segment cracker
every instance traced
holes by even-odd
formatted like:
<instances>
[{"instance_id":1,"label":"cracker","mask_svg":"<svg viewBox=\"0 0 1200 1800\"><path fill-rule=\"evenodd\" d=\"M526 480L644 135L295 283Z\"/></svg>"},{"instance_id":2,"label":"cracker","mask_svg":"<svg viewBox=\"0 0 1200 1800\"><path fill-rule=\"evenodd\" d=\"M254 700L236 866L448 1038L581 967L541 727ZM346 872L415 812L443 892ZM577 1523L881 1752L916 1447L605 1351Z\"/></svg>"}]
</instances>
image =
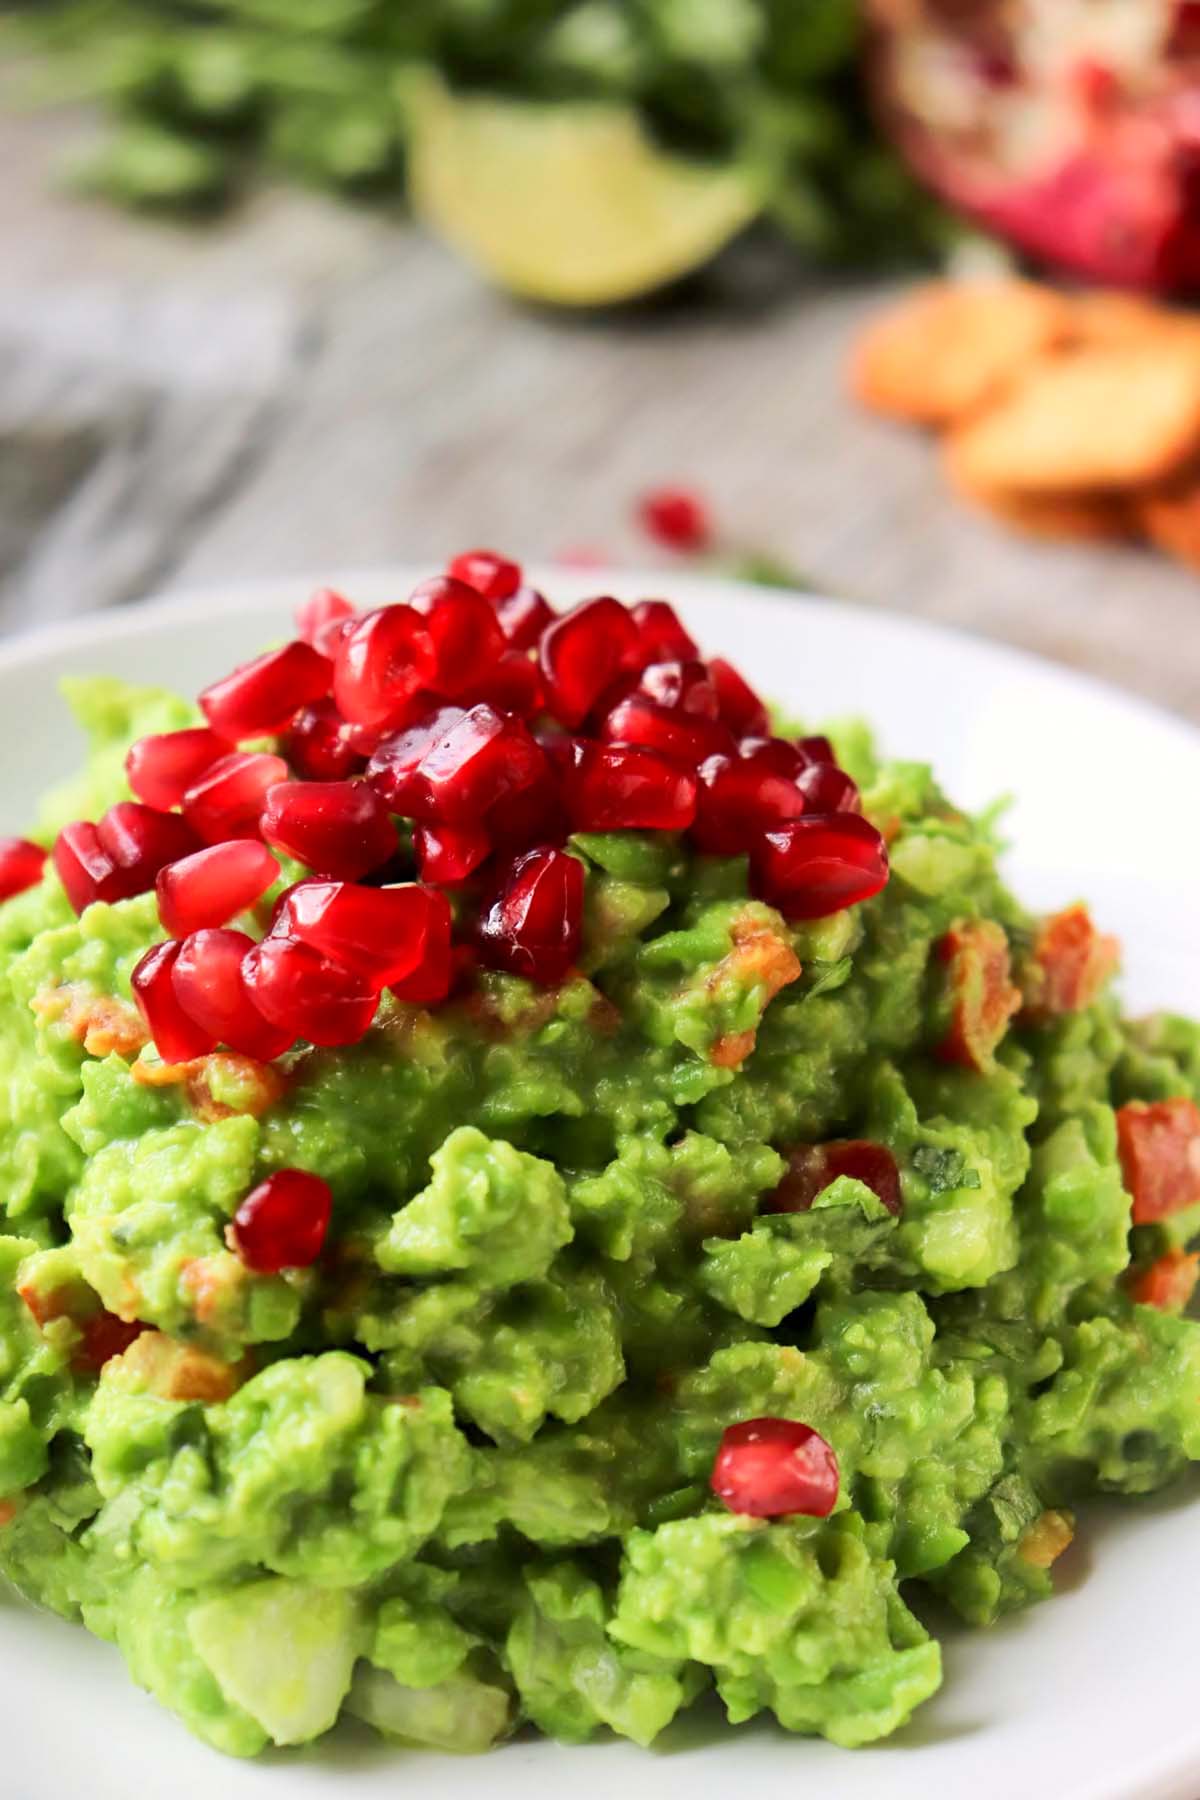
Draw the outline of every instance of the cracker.
<instances>
[{"instance_id":1,"label":"cracker","mask_svg":"<svg viewBox=\"0 0 1200 1800\"><path fill-rule=\"evenodd\" d=\"M1107 290L1095 290L1075 295L1071 300L1075 342L1086 345L1128 344L1176 334L1200 338L1200 314L1165 307L1146 297Z\"/></svg>"},{"instance_id":2,"label":"cracker","mask_svg":"<svg viewBox=\"0 0 1200 1800\"><path fill-rule=\"evenodd\" d=\"M953 480L969 492L1014 491L1030 495L1133 489L1163 481L1189 461L1200 447L1200 341L1173 335L1044 357L991 408L950 434L946 460Z\"/></svg>"},{"instance_id":3,"label":"cracker","mask_svg":"<svg viewBox=\"0 0 1200 1800\"><path fill-rule=\"evenodd\" d=\"M935 427L964 418L997 395L1031 358L1071 337L1071 304L1054 291L1016 280L983 284L938 284L921 289L868 327L856 346L851 365L851 388L861 403L873 410Z\"/></svg>"},{"instance_id":4,"label":"cracker","mask_svg":"<svg viewBox=\"0 0 1200 1800\"><path fill-rule=\"evenodd\" d=\"M1200 570L1200 469L1173 484L1149 492L1138 499L1139 521L1147 537L1157 546L1189 567Z\"/></svg>"},{"instance_id":5,"label":"cracker","mask_svg":"<svg viewBox=\"0 0 1200 1800\"><path fill-rule=\"evenodd\" d=\"M1137 513L1124 495L1110 493L1091 493L1035 495L1011 490L993 490L968 496L1008 525L1031 536L1082 542L1122 542L1136 538L1140 531Z\"/></svg>"}]
</instances>

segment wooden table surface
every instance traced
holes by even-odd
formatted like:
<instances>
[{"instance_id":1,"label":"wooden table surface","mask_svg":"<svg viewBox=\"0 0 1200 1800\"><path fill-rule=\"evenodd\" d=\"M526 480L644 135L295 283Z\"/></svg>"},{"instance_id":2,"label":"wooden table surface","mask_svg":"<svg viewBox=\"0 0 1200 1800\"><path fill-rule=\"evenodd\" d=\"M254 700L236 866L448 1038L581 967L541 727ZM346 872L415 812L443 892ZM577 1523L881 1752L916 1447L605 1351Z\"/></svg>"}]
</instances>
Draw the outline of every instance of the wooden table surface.
<instances>
[{"instance_id":1,"label":"wooden table surface","mask_svg":"<svg viewBox=\"0 0 1200 1800\"><path fill-rule=\"evenodd\" d=\"M869 286L808 285L752 252L735 260L689 298L604 318L569 318L520 307L485 289L447 253L401 223L297 193L266 193L236 216L199 230L133 220L53 190L53 166L89 129L73 116L21 116L0 100L0 456L0 628L12 629L169 589L253 576L442 557L475 541L534 559L593 544L626 564L656 560L630 523L630 499L651 483L684 480L708 494L728 538L789 560L829 593L960 625L1031 648L1135 689L1200 721L1200 579L1144 551L1039 544L1013 536L949 498L928 441L856 413L842 391L846 345L884 293Z\"/></svg>"}]
</instances>

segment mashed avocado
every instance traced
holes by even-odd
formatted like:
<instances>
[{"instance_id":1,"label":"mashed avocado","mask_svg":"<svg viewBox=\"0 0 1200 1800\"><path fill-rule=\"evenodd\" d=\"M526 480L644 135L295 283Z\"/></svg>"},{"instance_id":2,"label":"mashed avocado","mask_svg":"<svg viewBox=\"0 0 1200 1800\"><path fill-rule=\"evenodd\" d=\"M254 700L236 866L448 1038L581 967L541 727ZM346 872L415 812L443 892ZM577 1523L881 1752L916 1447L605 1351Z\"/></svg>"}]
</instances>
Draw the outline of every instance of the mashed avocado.
<instances>
[{"instance_id":1,"label":"mashed avocado","mask_svg":"<svg viewBox=\"0 0 1200 1800\"><path fill-rule=\"evenodd\" d=\"M592 833L571 840L587 884L583 955L556 987L486 970L461 997L431 1011L388 997L361 1043L335 1050L299 1046L270 1067L227 1051L165 1065L130 1002L130 971L161 932L152 894L72 912L55 871L0 907L0 1569L20 1592L116 1644L135 1678L209 1743L238 1756L318 1737L347 1709L397 1741L484 1750L525 1720L568 1742L607 1728L646 1745L707 1688L738 1723L766 1709L787 1729L857 1746L897 1729L941 1681L939 1650L909 1603L930 1588L974 1625L1041 1598L1089 1494L1150 1492L1200 1455L1200 1328L1180 1315L1196 1271L1186 1244L1200 1224L1199 1136L1178 1147L1200 1091L1200 1030L1178 1018L1128 1024L1108 991L1114 952L1078 907L1045 922L1027 916L999 882L992 829L955 811L924 767L882 763L858 728L837 741L891 850L892 880L874 900L796 925L749 893L745 859L698 856L670 833ZM724 1429L758 1417L804 1421L835 1450L841 1484L829 1517L727 1511L708 1485ZM97 680L72 695L94 741L86 771L44 808L40 835L127 797L121 761L132 738L193 723L173 698ZM283 1168L319 1174L334 1194L329 1241L312 1267L255 1273L231 1248L230 1219L254 1184Z\"/></svg>"}]
</instances>

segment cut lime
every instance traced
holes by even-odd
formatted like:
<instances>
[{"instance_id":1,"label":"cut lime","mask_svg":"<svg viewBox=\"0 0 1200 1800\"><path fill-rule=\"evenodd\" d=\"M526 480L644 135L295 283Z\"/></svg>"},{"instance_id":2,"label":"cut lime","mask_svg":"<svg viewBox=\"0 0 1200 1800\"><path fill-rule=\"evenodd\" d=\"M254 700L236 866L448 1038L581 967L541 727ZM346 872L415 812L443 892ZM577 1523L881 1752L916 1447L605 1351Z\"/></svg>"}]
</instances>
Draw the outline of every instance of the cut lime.
<instances>
[{"instance_id":1,"label":"cut lime","mask_svg":"<svg viewBox=\"0 0 1200 1800\"><path fill-rule=\"evenodd\" d=\"M634 109L607 103L530 103L485 96L452 94L432 78L416 84L409 95L409 174L414 207L427 224L496 283L529 299L569 306L601 305L625 300L662 286L706 262L757 214L762 204L758 181L744 168L687 161L656 148Z\"/></svg>"}]
</instances>

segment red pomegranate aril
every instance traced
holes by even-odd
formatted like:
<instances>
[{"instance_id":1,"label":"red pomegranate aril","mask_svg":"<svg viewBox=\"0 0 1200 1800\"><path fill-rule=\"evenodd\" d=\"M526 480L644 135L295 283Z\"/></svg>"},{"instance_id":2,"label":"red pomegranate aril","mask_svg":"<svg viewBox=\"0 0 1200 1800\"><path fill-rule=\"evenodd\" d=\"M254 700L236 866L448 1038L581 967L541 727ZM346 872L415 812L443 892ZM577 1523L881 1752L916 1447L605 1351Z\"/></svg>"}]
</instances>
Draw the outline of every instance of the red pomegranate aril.
<instances>
[{"instance_id":1,"label":"red pomegranate aril","mask_svg":"<svg viewBox=\"0 0 1200 1800\"><path fill-rule=\"evenodd\" d=\"M360 772L365 764L365 754L355 749L350 737L350 728L346 727L332 702L325 699L303 709L295 718L282 748L293 771L303 779L317 781L340 780Z\"/></svg>"},{"instance_id":2,"label":"red pomegranate aril","mask_svg":"<svg viewBox=\"0 0 1200 1800\"><path fill-rule=\"evenodd\" d=\"M430 944L449 943L451 914L448 898L436 889L410 884L375 889L341 882L301 882L284 895L272 932L295 938L378 987L390 985L416 973L426 959Z\"/></svg>"},{"instance_id":3,"label":"red pomegranate aril","mask_svg":"<svg viewBox=\"0 0 1200 1800\"><path fill-rule=\"evenodd\" d=\"M350 620L356 616L356 608L351 601L330 588L319 588L296 608L295 623L298 638L316 649L321 656L332 659Z\"/></svg>"},{"instance_id":4,"label":"red pomegranate aril","mask_svg":"<svg viewBox=\"0 0 1200 1800\"><path fill-rule=\"evenodd\" d=\"M156 885L159 915L164 927L177 939L204 928L225 925L229 920L255 903L278 878L281 870L276 859L261 842L243 839L209 846L173 862L159 872Z\"/></svg>"},{"instance_id":5,"label":"red pomegranate aril","mask_svg":"<svg viewBox=\"0 0 1200 1800\"><path fill-rule=\"evenodd\" d=\"M436 668L427 621L410 606L398 604L370 611L354 621L339 644L335 664L333 696L341 715L350 722L368 725L385 723L420 690L430 686Z\"/></svg>"},{"instance_id":6,"label":"red pomegranate aril","mask_svg":"<svg viewBox=\"0 0 1200 1800\"><path fill-rule=\"evenodd\" d=\"M214 762L228 754L228 743L205 726L143 737L133 744L125 759L126 775L131 789L138 799L163 811L180 805L186 792Z\"/></svg>"},{"instance_id":7,"label":"red pomegranate aril","mask_svg":"<svg viewBox=\"0 0 1200 1800\"><path fill-rule=\"evenodd\" d=\"M140 960L130 977L133 996L161 1058L168 1063L188 1061L216 1050L217 1036L194 1021L182 1008L174 989L173 973L181 948L178 942L170 940L154 945Z\"/></svg>"},{"instance_id":8,"label":"red pomegranate aril","mask_svg":"<svg viewBox=\"0 0 1200 1800\"><path fill-rule=\"evenodd\" d=\"M325 1242L332 1211L332 1193L326 1181L306 1171L291 1168L274 1171L241 1202L234 1216L231 1235L236 1252L245 1266L257 1274L276 1274L285 1269L308 1267L317 1259Z\"/></svg>"},{"instance_id":9,"label":"red pomegranate aril","mask_svg":"<svg viewBox=\"0 0 1200 1800\"><path fill-rule=\"evenodd\" d=\"M584 874L581 862L561 849L541 847L525 852L512 863L493 902L480 919L477 928L481 959L490 967L526 977L546 987L560 982L578 957L582 936Z\"/></svg>"},{"instance_id":10,"label":"red pomegranate aril","mask_svg":"<svg viewBox=\"0 0 1200 1800\"><path fill-rule=\"evenodd\" d=\"M451 943L452 918L449 904L441 894L442 908L429 908L424 925L424 933L419 960L410 974L389 982L390 992L404 1003L426 1006L437 1004L448 997L455 983L457 954Z\"/></svg>"},{"instance_id":11,"label":"red pomegranate aril","mask_svg":"<svg viewBox=\"0 0 1200 1800\"><path fill-rule=\"evenodd\" d=\"M496 604L496 616L511 650L529 650L536 646L544 629L553 621L556 615L546 598L537 590L524 585Z\"/></svg>"},{"instance_id":12,"label":"red pomegranate aril","mask_svg":"<svg viewBox=\"0 0 1200 1800\"><path fill-rule=\"evenodd\" d=\"M765 735L769 729L769 717L767 708L736 669L722 658L712 658L708 665L709 678L716 690L720 717L729 727L736 737L751 735Z\"/></svg>"},{"instance_id":13,"label":"red pomegranate aril","mask_svg":"<svg viewBox=\"0 0 1200 1800\"><path fill-rule=\"evenodd\" d=\"M537 845L561 844L568 834L568 825L558 785L551 768L547 765L534 781L518 792L504 796L488 809L483 822L497 850L513 852Z\"/></svg>"},{"instance_id":14,"label":"red pomegranate aril","mask_svg":"<svg viewBox=\"0 0 1200 1800\"><path fill-rule=\"evenodd\" d=\"M160 810L138 802L128 801L111 806L97 823L98 843L111 860L120 877L122 897L143 892L153 885L159 871L169 863L199 848L197 835L188 823L177 814Z\"/></svg>"},{"instance_id":15,"label":"red pomegranate aril","mask_svg":"<svg viewBox=\"0 0 1200 1800\"><path fill-rule=\"evenodd\" d=\"M489 704L498 712L511 714L527 720L541 713L545 706L544 686L537 666L524 652L510 651L498 659L473 688L472 699Z\"/></svg>"},{"instance_id":16,"label":"red pomegranate aril","mask_svg":"<svg viewBox=\"0 0 1200 1800\"><path fill-rule=\"evenodd\" d=\"M680 554L699 554L711 545L713 533L711 520L704 500L694 490L678 487L663 487L644 494L638 502L638 514L643 527L651 538Z\"/></svg>"},{"instance_id":17,"label":"red pomegranate aril","mask_svg":"<svg viewBox=\"0 0 1200 1800\"><path fill-rule=\"evenodd\" d=\"M301 942L273 935L246 952L241 973L252 1002L271 1023L295 1037L323 1047L339 1047L362 1039L374 1019L379 1000L378 987Z\"/></svg>"},{"instance_id":18,"label":"red pomegranate aril","mask_svg":"<svg viewBox=\"0 0 1200 1800\"><path fill-rule=\"evenodd\" d=\"M634 605L631 614L639 634L640 652L647 662L678 661L695 661L699 655L698 647L684 627L670 604L662 600L645 600Z\"/></svg>"},{"instance_id":19,"label":"red pomegranate aril","mask_svg":"<svg viewBox=\"0 0 1200 1800\"><path fill-rule=\"evenodd\" d=\"M256 737L271 736L283 731L301 708L329 694L332 678L332 664L309 644L296 640L235 669L230 675L206 688L199 696L199 704L215 733L234 744Z\"/></svg>"},{"instance_id":20,"label":"red pomegranate aril","mask_svg":"<svg viewBox=\"0 0 1200 1800\"><path fill-rule=\"evenodd\" d=\"M545 767L542 752L521 721L480 702L468 711L439 714L440 727L428 736L414 767L410 759L418 745L399 742L391 749L383 745L368 770L369 777L379 767L383 777L374 784L391 806L420 821L464 825L477 823L494 802L531 784ZM421 729L411 735L416 741Z\"/></svg>"},{"instance_id":21,"label":"red pomegranate aril","mask_svg":"<svg viewBox=\"0 0 1200 1800\"><path fill-rule=\"evenodd\" d=\"M261 816L261 831L267 842L321 875L353 880L385 864L395 853L399 839L380 798L364 780L325 782L280 782L270 789Z\"/></svg>"},{"instance_id":22,"label":"red pomegranate aril","mask_svg":"<svg viewBox=\"0 0 1200 1800\"><path fill-rule=\"evenodd\" d=\"M586 601L555 621L543 632L539 646L539 658L550 711L568 727L577 727L618 676L637 667L641 648L637 626L623 604L608 596Z\"/></svg>"},{"instance_id":23,"label":"red pomegranate aril","mask_svg":"<svg viewBox=\"0 0 1200 1800\"><path fill-rule=\"evenodd\" d=\"M809 1210L819 1195L838 1178L847 1177L858 1181L870 1189L891 1214L898 1216L902 1210L902 1194L899 1170L893 1153L886 1145L870 1140L855 1139L793 1145L784 1150L787 1170L779 1184L762 1204L767 1213L795 1213Z\"/></svg>"},{"instance_id":24,"label":"red pomegranate aril","mask_svg":"<svg viewBox=\"0 0 1200 1800\"><path fill-rule=\"evenodd\" d=\"M467 716L462 706L435 706L419 719L382 739L372 754L366 770L367 781L392 812L414 817L412 808L422 804L426 794L418 773L423 757L439 738Z\"/></svg>"},{"instance_id":25,"label":"red pomegranate aril","mask_svg":"<svg viewBox=\"0 0 1200 1800\"><path fill-rule=\"evenodd\" d=\"M491 550L478 549L456 555L448 565L447 574L456 580L467 585L492 602L502 602L517 592L521 583L521 566Z\"/></svg>"},{"instance_id":26,"label":"red pomegranate aril","mask_svg":"<svg viewBox=\"0 0 1200 1800\"><path fill-rule=\"evenodd\" d=\"M41 880L48 854L44 848L24 839L12 837L0 839L0 900L6 900L38 884Z\"/></svg>"},{"instance_id":27,"label":"red pomegranate aril","mask_svg":"<svg viewBox=\"0 0 1200 1800\"><path fill-rule=\"evenodd\" d=\"M264 752L233 752L214 763L186 793L183 802L183 816L201 839L210 844L237 838L259 838L262 812L269 789L288 778L289 770L282 757Z\"/></svg>"},{"instance_id":28,"label":"red pomegranate aril","mask_svg":"<svg viewBox=\"0 0 1200 1800\"><path fill-rule=\"evenodd\" d=\"M823 735L810 735L797 740L796 747L806 763L836 765L837 758L832 744L828 737Z\"/></svg>"},{"instance_id":29,"label":"red pomegranate aril","mask_svg":"<svg viewBox=\"0 0 1200 1800\"><path fill-rule=\"evenodd\" d=\"M823 917L870 898L882 890L888 881L888 855L882 836L868 821L854 814L844 813L828 816L804 816L765 833L751 853L752 886L756 894L792 920Z\"/></svg>"},{"instance_id":30,"label":"red pomegranate aril","mask_svg":"<svg viewBox=\"0 0 1200 1800\"><path fill-rule=\"evenodd\" d=\"M849 775L832 763L816 762L801 772L795 783L805 799L808 811L812 813L861 812L861 798L857 785Z\"/></svg>"},{"instance_id":31,"label":"red pomegranate aril","mask_svg":"<svg viewBox=\"0 0 1200 1800\"><path fill-rule=\"evenodd\" d=\"M769 745L761 755L710 758L700 766L696 817L691 834L696 845L707 854L729 856L741 854L752 848L764 830L802 816L806 804L794 781L771 766L773 759Z\"/></svg>"},{"instance_id":32,"label":"red pomegranate aril","mask_svg":"<svg viewBox=\"0 0 1200 1800\"><path fill-rule=\"evenodd\" d=\"M116 873L112 861L100 844L95 823L77 820L63 828L56 839L52 853L54 864L72 908L78 915L97 900L117 896L110 894Z\"/></svg>"},{"instance_id":33,"label":"red pomegranate aril","mask_svg":"<svg viewBox=\"0 0 1200 1800\"><path fill-rule=\"evenodd\" d=\"M601 831L628 829L685 830L695 819L698 787L695 773L651 750L632 746L583 744L577 749L577 765L562 774L563 801L572 830Z\"/></svg>"},{"instance_id":34,"label":"red pomegranate aril","mask_svg":"<svg viewBox=\"0 0 1200 1800\"><path fill-rule=\"evenodd\" d=\"M453 885L464 881L483 863L493 846L486 831L474 826L457 827L438 824L431 826L417 826L414 832L413 842L420 878L426 882Z\"/></svg>"},{"instance_id":35,"label":"red pomegranate aril","mask_svg":"<svg viewBox=\"0 0 1200 1800\"><path fill-rule=\"evenodd\" d=\"M247 953L254 948L254 941L242 932L225 928L210 928L193 933L181 943L171 972L174 996L186 1016L217 1041L238 1052L265 1062L272 1060L289 1048L296 1035L269 1022L252 1000L244 982L242 968Z\"/></svg>"},{"instance_id":36,"label":"red pomegranate aril","mask_svg":"<svg viewBox=\"0 0 1200 1800\"><path fill-rule=\"evenodd\" d=\"M738 743L738 755L761 770L768 771L794 781L808 765L807 760L794 744L782 738L759 736L744 736Z\"/></svg>"},{"instance_id":37,"label":"red pomegranate aril","mask_svg":"<svg viewBox=\"0 0 1200 1800\"><path fill-rule=\"evenodd\" d=\"M425 619L432 647L433 669L428 685L447 698L476 697L476 687L504 653L508 643L493 608L478 590L450 576L439 576L418 586L411 597L410 606Z\"/></svg>"},{"instance_id":38,"label":"red pomegranate aril","mask_svg":"<svg viewBox=\"0 0 1200 1800\"><path fill-rule=\"evenodd\" d=\"M642 670L636 684L638 689L666 708L714 721L720 717L717 694L704 664L694 660L652 662Z\"/></svg>"},{"instance_id":39,"label":"red pomegranate aril","mask_svg":"<svg viewBox=\"0 0 1200 1800\"><path fill-rule=\"evenodd\" d=\"M733 751L733 741L727 727L714 720L667 708L643 693L634 693L618 703L603 721L600 734L604 741L617 744L640 745L671 757L694 768L707 757Z\"/></svg>"},{"instance_id":40,"label":"red pomegranate aril","mask_svg":"<svg viewBox=\"0 0 1200 1800\"><path fill-rule=\"evenodd\" d=\"M811 1427L799 1421L773 1417L761 1417L733 1424L723 1432L712 1470L711 1489L731 1512L761 1519L794 1515L825 1518L832 1512L838 1498L840 1477L837 1457L831 1445Z\"/></svg>"}]
</instances>

